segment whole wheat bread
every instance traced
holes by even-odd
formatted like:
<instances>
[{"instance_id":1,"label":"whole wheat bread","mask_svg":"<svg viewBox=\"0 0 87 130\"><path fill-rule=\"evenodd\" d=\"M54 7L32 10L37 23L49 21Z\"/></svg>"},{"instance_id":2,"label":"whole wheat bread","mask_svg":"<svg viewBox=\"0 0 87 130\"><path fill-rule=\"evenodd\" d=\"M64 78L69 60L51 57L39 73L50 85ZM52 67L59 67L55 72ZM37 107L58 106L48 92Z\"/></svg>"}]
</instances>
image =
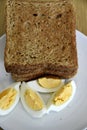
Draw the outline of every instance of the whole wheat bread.
<instances>
[{"instance_id":1,"label":"whole wheat bread","mask_svg":"<svg viewBox=\"0 0 87 130\"><path fill-rule=\"evenodd\" d=\"M55 75L59 77L65 78L74 76L76 74L78 66L77 54L76 43L75 24L76 24L75 18L75 14L73 6L70 2L69 0L54 0L56 1L50 0L38 0L40 1L34 0L18 0L10 1L12 0L7 0L7 15L6 17L7 21L6 36L7 41L5 51L5 65L6 71L12 73L13 77L19 77L21 80L23 74L28 74L28 79L29 77L29 73L34 73L32 74L32 78L33 80L33 75L37 75L50 74ZM37 70L40 68L41 72ZM38 76L34 76L35 78ZM26 75L25 78L27 77Z\"/></svg>"}]
</instances>

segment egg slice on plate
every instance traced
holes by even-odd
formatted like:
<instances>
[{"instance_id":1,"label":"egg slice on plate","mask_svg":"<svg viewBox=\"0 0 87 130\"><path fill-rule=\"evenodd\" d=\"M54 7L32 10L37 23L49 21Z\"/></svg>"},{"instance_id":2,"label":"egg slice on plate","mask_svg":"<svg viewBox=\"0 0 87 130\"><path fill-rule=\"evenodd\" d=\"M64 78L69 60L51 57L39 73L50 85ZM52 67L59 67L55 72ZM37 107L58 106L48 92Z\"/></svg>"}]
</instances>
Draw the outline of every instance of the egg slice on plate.
<instances>
[{"instance_id":1,"label":"egg slice on plate","mask_svg":"<svg viewBox=\"0 0 87 130\"><path fill-rule=\"evenodd\" d=\"M68 83L64 85L55 92L54 93L48 102L48 108L47 113L51 112L49 111L54 111L58 112L66 107L72 100L75 94L76 90L76 86L74 81L72 81L68 82Z\"/></svg>"},{"instance_id":2,"label":"egg slice on plate","mask_svg":"<svg viewBox=\"0 0 87 130\"><path fill-rule=\"evenodd\" d=\"M63 85L65 80L61 80L56 78L46 77L42 77L44 78L40 78L36 80L34 80L27 82L28 85L34 89L39 92L45 93L54 92Z\"/></svg>"},{"instance_id":3,"label":"egg slice on plate","mask_svg":"<svg viewBox=\"0 0 87 130\"><path fill-rule=\"evenodd\" d=\"M17 104L19 100L19 87L21 83L22 82L17 82L12 84L1 92L0 93L0 115L6 115L10 113L15 107Z\"/></svg>"},{"instance_id":4,"label":"egg slice on plate","mask_svg":"<svg viewBox=\"0 0 87 130\"><path fill-rule=\"evenodd\" d=\"M21 101L26 111L33 117L42 117L46 112L46 107L43 100L38 92L37 92L28 86L27 83L23 82L21 86Z\"/></svg>"}]
</instances>

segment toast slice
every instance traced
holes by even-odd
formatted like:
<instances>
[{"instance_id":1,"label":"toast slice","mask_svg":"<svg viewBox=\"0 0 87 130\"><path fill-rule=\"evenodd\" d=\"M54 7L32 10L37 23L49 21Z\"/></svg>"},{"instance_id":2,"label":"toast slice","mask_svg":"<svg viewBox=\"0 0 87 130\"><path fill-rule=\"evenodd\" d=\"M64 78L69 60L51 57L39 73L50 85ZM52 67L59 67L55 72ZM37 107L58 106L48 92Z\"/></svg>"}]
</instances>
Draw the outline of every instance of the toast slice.
<instances>
[{"instance_id":1,"label":"toast slice","mask_svg":"<svg viewBox=\"0 0 87 130\"><path fill-rule=\"evenodd\" d=\"M36 72L42 74L49 74L58 76L64 78L71 77L75 75L77 71L78 67L77 51L76 46L76 42L75 25L76 21L75 20L75 14L73 6L69 1L70 0L54 0L56 1L50 0L38 0L40 1L34 0L18 0L10 1L12 0L7 0L7 17L6 15L7 22L6 33L6 37L5 58L5 65L6 71L14 74L15 76L12 77L19 77L17 76L18 74L21 79L21 75L26 74L28 74L28 79L29 77L29 72L35 73L37 76ZM42 71L40 72L38 71L38 67Z\"/></svg>"}]
</instances>

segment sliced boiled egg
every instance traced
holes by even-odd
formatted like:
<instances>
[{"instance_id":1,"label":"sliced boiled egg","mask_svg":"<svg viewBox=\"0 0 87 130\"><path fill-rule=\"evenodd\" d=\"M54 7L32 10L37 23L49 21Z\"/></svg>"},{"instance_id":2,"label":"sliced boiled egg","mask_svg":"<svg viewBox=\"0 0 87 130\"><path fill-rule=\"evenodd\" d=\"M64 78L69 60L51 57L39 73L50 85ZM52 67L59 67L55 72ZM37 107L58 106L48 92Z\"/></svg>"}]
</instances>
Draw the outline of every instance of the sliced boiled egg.
<instances>
[{"instance_id":1,"label":"sliced boiled egg","mask_svg":"<svg viewBox=\"0 0 87 130\"><path fill-rule=\"evenodd\" d=\"M27 82L27 84L37 91L40 92L45 93L54 92L64 84L64 80L61 80L56 78L46 77L42 77L44 78L40 78L36 80L34 80Z\"/></svg>"},{"instance_id":2,"label":"sliced boiled egg","mask_svg":"<svg viewBox=\"0 0 87 130\"><path fill-rule=\"evenodd\" d=\"M10 113L15 107L17 104L19 100L19 96L20 98L19 93L19 87L21 83L22 82L17 82L10 85L10 86L3 90L2 91L1 93L0 91L0 115L6 115Z\"/></svg>"},{"instance_id":3,"label":"sliced boiled egg","mask_svg":"<svg viewBox=\"0 0 87 130\"><path fill-rule=\"evenodd\" d=\"M75 94L76 90L76 86L74 81L72 81L68 82L68 83L64 85L55 92L54 93L48 102L48 106L47 104L48 108L47 113L51 112L49 111L54 111L58 112L65 108L72 100Z\"/></svg>"},{"instance_id":4,"label":"sliced boiled egg","mask_svg":"<svg viewBox=\"0 0 87 130\"><path fill-rule=\"evenodd\" d=\"M43 100L38 92L37 93L34 89L30 89L32 88L28 86L27 83L23 82L21 86L21 101L26 111L33 117L42 117L46 112L46 108Z\"/></svg>"}]
</instances>

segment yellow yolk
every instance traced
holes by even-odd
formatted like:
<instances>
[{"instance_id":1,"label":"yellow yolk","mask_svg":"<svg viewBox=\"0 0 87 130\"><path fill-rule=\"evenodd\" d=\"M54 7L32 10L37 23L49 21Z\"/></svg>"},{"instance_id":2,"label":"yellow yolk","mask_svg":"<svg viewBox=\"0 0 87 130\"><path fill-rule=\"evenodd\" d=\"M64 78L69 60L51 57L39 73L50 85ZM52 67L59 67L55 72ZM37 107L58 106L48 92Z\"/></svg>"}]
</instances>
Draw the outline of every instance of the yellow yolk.
<instances>
[{"instance_id":1,"label":"yellow yolk","mask_svg":"<svg viewBox=\"0 0 87 130\"><path fill-rule=\"evenodd\" d=\"M38 93L36 93L32 90L30 89L28 89L26 90L24 95L26 104L32 109L36 111L41 110L43 108L43 104L40 98L37 94Z\"/></svg>"},{"instance_id":2,"label":"yellow yolk","mask_svg":"<svg viewBox=\"0 0 87 130\"><path fill-rule=\"evenodd\" d=\"M69 83L65 85L61 88L59 88L61 89L57 91L59 92L56 92L54 97L53 100L53 104L56 105L61 105L67 101L67 99L68 101L72 93L72 88L71 83Z\"/></svg>"},{"instance_id":3,"label":"yellow yolk","mask_svg":"<svg viewBox=\"0 0 87 130\"><path fill-rule=\"evenodd\" d=\"M58 87L58 86L61 82L61 80L52 78L48 78L44 77L45 78L39 78L38 81L41 86L45 88L49 88L47 89Z\"/></svg>"},{"instance_id":4,"label":"yellow yolk","mask_svg":"<svg viewBox=\"0 0 87 130\"><path fill-rule=\"evenodd\" d=\"M9 88L5 90L0 93L0 109L6 110L6 109L10 108L13 104L16 98L17 91L13 88Z\"/></svg>"}]
</instances>

